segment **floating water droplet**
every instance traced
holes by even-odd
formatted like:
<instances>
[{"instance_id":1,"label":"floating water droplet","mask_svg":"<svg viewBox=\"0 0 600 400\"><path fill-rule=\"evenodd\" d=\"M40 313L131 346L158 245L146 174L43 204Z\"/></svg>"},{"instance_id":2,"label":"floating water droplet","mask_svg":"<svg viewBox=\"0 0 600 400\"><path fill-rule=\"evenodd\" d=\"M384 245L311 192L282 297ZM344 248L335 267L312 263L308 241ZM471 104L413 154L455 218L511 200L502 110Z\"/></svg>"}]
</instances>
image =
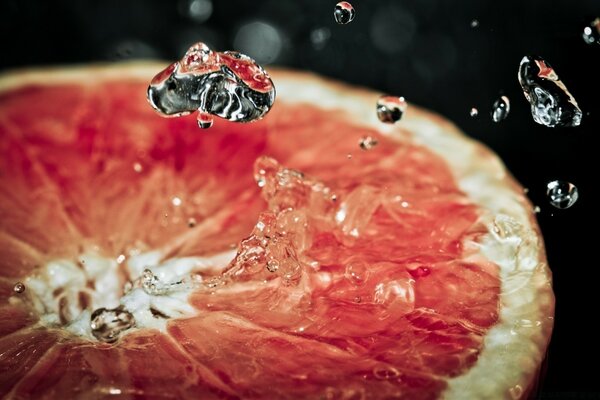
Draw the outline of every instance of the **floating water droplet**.
<instances>
[{"instance_id":1,"label":"floating water droplet","mask_svg":"<svg viewBox=\"0 0 600 400\"><path fill-rule=\"evenodd\" d=\"M472 107L469 113L470 116L474 118L475 117L477 117L479 112L477 108L473 107Z\"/></svg>"},{"instance_id":2,"label":"floating water droplet","mask_svg":"<svg viewBox=\"0 0 600 400\"><path fill-rule=\"evenodd\" d=\"M534 206L533 211L534 213L539 214L541 212L541 208L538 206Z\"/></svg>"},{"instance_id":3,"label":"floating water droplet","mask_svg":"<svg viewBox=\"0 0 600 400\"><path fill-rule=\"evenodd\" d=\"M135 162L133 165L133 169L136 173L140 173L143 172L143 167L141 163L139 162Z\"/></svg>"},{"instance_id":4,"label":"floating water droplet","mask_svg":"<svg viewBox=\"0 0 600 400\"><path fill-rule=\"evenodd\" d=\"M117 263L117 264L121 264L125 261L126 257L124 254L119 254L121 255L118 255L116 259Z\"/></svg>"},{"instance_id":5,"label":"floating water droplet","mask_svg":"<svg viewBox=\"0 0 600 400\"><path fill-rule=\"evenodd\" d=\"M589 25L585 26L583 30L582 36L586 44L600 44L600 18L596 18L596 19L592 21Z\"/></svg>"},{"instance_id":6,"label":"floating water droplet","mask_svg":"<svg viewBox=\"0 0 600 400\"><path fill-rule=\"evenodd\" d=\"M13 289L15 293L19 294L23 293L26 289L26 287L22 282L18 282L14 285Z\"/></svg>"},{"instance_id":7,"label":"floating water droplet","mask_svg":"<svg viewBox=\"0 0 600 400\"><path fill-rule=\"evenodd\" d=\"M202 129L212 126L212 115L236 122L251 122L262 118L272 107L275 97L275 89L272 81L264 69L249 57L237 52L214 52L203 43L198 43L190 47L182 59L172 64L155 76L148 87L147 98L153 108L165 117L178 117L199 110L198 123Z\"/></svg>"},{"instance_id":8,"label":"floating water droplet","mask_svg":"<svg viewBox=\"0 0 600 400\"><path fill-rule=\"evenodd\" d=\"M582 117L582 112L576 101L559 78L555 71L545 60L538 56L526 56L521 61L519 69L518 78L525 96L530 103L532 116L536 123L550 127L574 127L580 125Z\"/></svg>"},{"instance_id":9,"label":"floating water droplet","mask_svg":"<svg viewBox=\"0 0 600 400\"><path fill-rule=\"evenodd\" d=\"M197 223L196 219L192 217L187 220L187 224L189 228L191 228L195 227Z\"/></svg>"},{"instance_id":10,"label":"floating water droplet","mask_svg":"<svg viewBox=\"0 0 600 400\"><path fill-rule=\"evenodd\" d=\"M471 28L475 28L479 27L479 20L475 19L473 19L470 23Z\"/></svg>"},{"instance_id":11,"label":"floating water droplet","mask_svg":"<svg viewBox=\"0 0 600 400\"><path fill-rule=\"evenodd\" d=\"M498 122L502 121L507 118L510 111L510 102L507 96L502 96L493 103L491 115L494 122Z\"/></svg>"},{"instance_id":12,"label":"floating water droplet","mask_svg":"<svg viewBox=\"0 0 600 400\"><path fill-rule=\"evenodd\" d=\"M188 18L197 23L202 23L208 20L212 14L213 10L213 5L211 0L180 0L179 5L179 10L182 15Z\"/></svg>"},{"instance_id":13,"label":"floating water droplet","mask_svg":"<svg viewBox=\"0 0 600 400\"><path fill-rule=\"evenodd\" d=\"M359 141L359 147L363 150L369 150L373 148L378 145L378 141L374 138L370 136L363 136Z\"/></svg>"},{"instance_id":14,"label":"floating water droplet","mask_svg":"<svg viewBox=\"0 0 600 400\"><path fill-rule=\"evenodd\" d=\"M91 317L90 326L92 333L98 340L109 343L115 342L123 331L129 329L135 325L135 320L133 315L121 306L114 309L99 308L92 313Z\"/></svg>"},{"instance_id":15,"label":"floating water droplet","mask_svg":"<svg viewBox=\"0 0 600 400\"><path fill-rule=\"evenodd\" d=\"M403 97L387 96L381 96L377 102L377 116L381 122L393 124L401 119L407 108L407 103Z\"/></svg>"},{"instance_id":16,"label":"floating water droplet","mask_svg":"<svg viewBox=\"0 0 600 400\"><path fill-rule=\"evenodd\" d=\"M181 206L182 202L182 201L180 197L179 197L176 196L171 199L171 202L174 207L178 207Z\"/></svg>"},{"instance_id":17,"label":"floating water droplet","mask_svg":"<svg viewBox=\"0 0 600 400\"><path fill-rule=\"evenodd\" d=\"M576 186L571 183L564 181L557 180L547 183L547 195L549 199L550 204L555 207L561 209L566 209L572 207L578 199L578 190Z\"/></svg>"},{"instance_id":18,"label":"floating water droplet","mask_svg":"<svg viewBox=\"0 0 600 400\"><path fill-rule=\"evenodd\" d=\"M343 1L336 4L334 12L334 16L335 20L338 24L347 24L353 21L355 17L355 9L349 2Z\"/></svg>"}]
</instances>

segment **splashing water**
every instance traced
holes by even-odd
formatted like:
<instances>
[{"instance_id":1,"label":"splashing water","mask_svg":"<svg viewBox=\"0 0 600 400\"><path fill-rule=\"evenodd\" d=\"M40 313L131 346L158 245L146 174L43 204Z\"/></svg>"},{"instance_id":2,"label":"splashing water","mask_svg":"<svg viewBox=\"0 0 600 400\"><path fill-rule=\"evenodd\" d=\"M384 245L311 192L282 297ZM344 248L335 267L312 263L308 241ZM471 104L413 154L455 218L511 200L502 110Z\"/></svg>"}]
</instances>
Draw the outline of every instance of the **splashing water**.
<instances>
[{"instance_id":1,"label":"splashing water","mask_svg":"<svg viewBox=\"0 0 600 400\"><path fill-rule=\"evenodd\" d=\"M349 2L343 1L336 4L334 12L334 16L335 20L338 24L347 24L353 21L355 17L355 9Z\"/></svg>"},{"instance_id":2,"label":"splashing water","mask_svg":"<svg viewBox=\"0 0 600 400\"><path fill-rule=\"evenodd\" d=\"M13 290L14 292L18 294L19 294L23 293L26 289L26 287L22 282L18 282L14 285Z\"/></svg>"},{"instance_id":3,"label":"splashing water","mask_svg":"<svg viewBox=\"0 0 600 400\"><path fill-rule=\"evenodd\" d=\"M545 60L538 56L525 56L520 63L518 78L525 96L531 106L532 117L536 123L549 127L574 127L580 125L582 117L582 112L576 101L559 78L555 71Z\"/></svg>"},{"instance_id":4,"label":"splashing water","mask_svg":"<svg viewBox=\"0 0 600 400\"><path fill-rule=\"evenodd\" d=\"M565 209L569 208L574 205L577 200L579 196L577 187L571 183L564 181L556 180L548 183L547 186L547 195L549 199L550 204L555 207L559 209Z\"/></svg>"},{"instance_id":5,"label":"splashing water","mask_svg":"<svg viewBox=\"0 0 600 400\"><path fill-rule=\"evenodd\" d=\"M507 96L502 96L495 101L492 107L492 113L491 111L492 120L497 123L506 119L510 111L510 102Z\"/></svg>"},{"instance_id":6,"label":"splashing water","mask_svg":"<svg viewBox=\"0 0 600 400\"><path fill-rule=\"evenodd\" d=\"M98 340L108 343L112 343L117 340L122 332L133 327L135 324L135 320L132 314L121 306L114 309L99 308L92 313L91 318L90 325L92 333Z\"/></svg>"},{"instance_id":7,"label":"splashing water","mask_svg":"<svg viewBox=\"0 0 600 400\"><path fill-rule=\"evenodd\" d=\"M596 18L596 19L592 21L589 25L585 26L582 33L582 37L586 43L591 45L594 44L600 45L600 18Z\"/></svg>"},{"instance_id":8,"label":"splashing water","mask_svg":"<svg viewBox=\"0 0 600 400\"><path fill-rule=\"evenodd\" d=\"M381 122L393 124L401 119L407 108L407 103L403 97L387 96L381 96L377 101L377 116Z\"/></svg>"},{"instance_id":9,"label":"splashing water","mask_svg":"<svg viewBox=\"0 0 600 400\"><path fill-rule=\"evenodd\" d=\"M267 72L251 58L238 52L214 52L203 43L197 43L190 47L182 59L170 65L155 76L148 87L147 98L153 108L165 117L177 117L187 115L197 110L198 114L197 121L200 128L209 128L213 122L213 115L235 122L250 122L263 118L273 105L275 98L275 87Z\"/></svg>"},{"instance_id":10,"label":"splashing water","mask_svg":"<svg viewBox=\"0 0 600 400\"><path fill-rule=\"evenodd\" d=\"M374 138L370 136L364 136L366 137L362 137L359 141L359 147L363 150L369 150L373 148L378 145L378 141Z\"/></svg>"}]
</instances>

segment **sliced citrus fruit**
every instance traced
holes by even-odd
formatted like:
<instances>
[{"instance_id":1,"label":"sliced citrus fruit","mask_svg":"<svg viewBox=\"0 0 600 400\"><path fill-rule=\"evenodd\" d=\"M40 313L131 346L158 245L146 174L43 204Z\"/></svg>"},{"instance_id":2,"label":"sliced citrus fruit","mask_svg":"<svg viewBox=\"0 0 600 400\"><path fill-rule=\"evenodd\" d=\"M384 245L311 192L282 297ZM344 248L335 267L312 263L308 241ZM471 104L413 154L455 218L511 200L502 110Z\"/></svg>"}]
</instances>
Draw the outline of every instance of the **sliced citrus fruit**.
<instances>
[{"instance_id":1,"label":"sliced citrus fruit","mask_svg":"<svg viewBox=\"0 0 600 400\"><path fill-rule=\"evenodd\" d=\"M5 75L0 80L0 395L10 397L87 398L120 395L154 398L365 398L448 399L524 397L533 389L553 325L554 298L541 238L529 203L496 156L438 116L411 105L401 122L391 126L378 122L375 110L377 94L296 72L272 71L279 98L266 119L247 125L218 120L210 130L200 132L193 118L161 119L145 101L146 85L161 64L128 65L22 72ZM18 280L26 284L24 293L13 289Z\"/></svg>"}]
</instances>

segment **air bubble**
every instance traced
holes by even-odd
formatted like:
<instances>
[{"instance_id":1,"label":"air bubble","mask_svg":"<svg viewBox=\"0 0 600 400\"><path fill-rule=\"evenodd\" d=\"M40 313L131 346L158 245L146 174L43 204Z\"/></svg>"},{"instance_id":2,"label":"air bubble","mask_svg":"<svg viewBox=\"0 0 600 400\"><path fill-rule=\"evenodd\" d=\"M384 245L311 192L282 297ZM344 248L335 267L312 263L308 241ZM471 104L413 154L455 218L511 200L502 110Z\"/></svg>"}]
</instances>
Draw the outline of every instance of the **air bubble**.
<instances>
[{"instance_id":1,"label":"air bubble","mask_svg":"<svg viewBox=\"0 0 600 400\"><path fill-rule=\"evenodd\" d=\"M407 103L403 97L387 96L381 96L377 101L377 114L378 118L381 122L393 124L401 119L407 108Z\"/></svg>"},{"instance_id":2,"label":"air bubble","mask_svg":"<svg viewBox=\"0 0 600 400\"><path fill-rule=\"evenodd\" d=\"M334 12L334 16L335 20L338 24L347 24L353 21L355 17L355 9L349 2L343 1L336 4Z\"/></svg>"},{"instance_id":3,"label":"air bubble","mask_svg":"<svg viewBox=\"0 0 600 400\"><path fill-rule=\"evenodd\" d=\"M565 209L569 208L574 205L578 198L578 190L576 186L571 183L565 181L555 180L547 184L547 195L549 199L550 204L555 207L559 209Z\"/></svg>"},{"instance_id":4,"label":"air bubble","mask_svg":"<svg viewBox=\"0 0 600 400\"><path fill-rule=\"evenodd\" d=\"M497 123L506 119L510 111L510 102L507 96L502 96L495 101L492 107L492 113L491 111L492 120Z\"/></svg>"}]
</instances>

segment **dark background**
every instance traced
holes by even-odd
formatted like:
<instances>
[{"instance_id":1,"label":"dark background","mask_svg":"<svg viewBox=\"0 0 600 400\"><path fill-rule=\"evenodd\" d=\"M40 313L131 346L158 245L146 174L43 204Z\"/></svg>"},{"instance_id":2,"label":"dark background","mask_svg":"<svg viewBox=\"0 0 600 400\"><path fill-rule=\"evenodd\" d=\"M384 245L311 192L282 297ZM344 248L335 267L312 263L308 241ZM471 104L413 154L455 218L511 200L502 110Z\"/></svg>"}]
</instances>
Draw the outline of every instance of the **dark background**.
<instances>
[{"instance_id":1,"label":"dark background","mask_svg":"<svg viewBox=\"0 0 600 400\"><path fill-rule=\"evenodd\" d=\"M538 218L544 234L557 299L556 326L548 356L547 371L541 393L542 398L600 398L600 385L595 362L600 357L595 326L600 300L598 260L594 258L599 226L596 209L596 137L599 133L600 45L586 45L581 36L584 25L600 15L600 0L522 0L518 1L448 0L353 0L357 18L347 26L337 25L333 19L334 0L246 0L64 1L0 0L1 70L25 66L124 60L134 58L178 59L192 42L201 40L218 50L236 49L266 64L275 64L308 70L397 95L441 113L457 123L465 132L496 150L519 181L528 188L531 200L542 209ZM518 63L525 54L539 54L552 65L584 111L582 124L579 128L553 129L534 124L517 80ZM544 192L547 181L562 178L579 186L580 200L569 210L558 210L549 205ZM511 113L501 124L490 121L490 106L501 93L511 99ZM469 117L471 106L480 109L478 118Z\"/></svg>"}]
</instances>

